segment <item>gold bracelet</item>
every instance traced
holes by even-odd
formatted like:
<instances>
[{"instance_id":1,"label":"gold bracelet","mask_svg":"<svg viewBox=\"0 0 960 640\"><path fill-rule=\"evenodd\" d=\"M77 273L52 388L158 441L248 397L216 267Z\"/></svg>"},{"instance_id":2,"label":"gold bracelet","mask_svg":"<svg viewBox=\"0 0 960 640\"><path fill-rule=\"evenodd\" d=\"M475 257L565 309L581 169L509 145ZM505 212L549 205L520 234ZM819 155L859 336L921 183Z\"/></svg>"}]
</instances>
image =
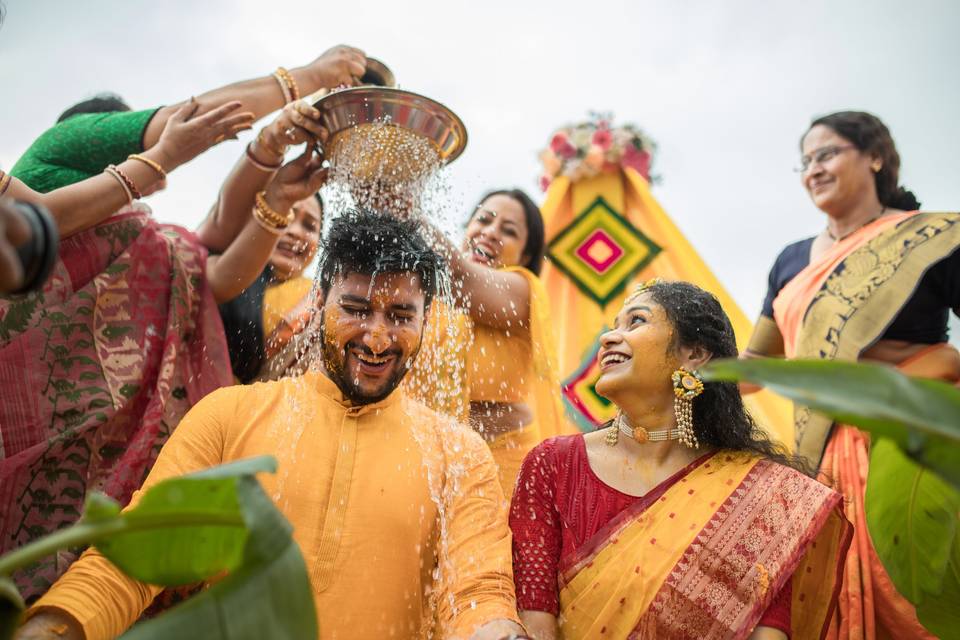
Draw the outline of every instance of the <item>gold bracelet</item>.
<instances>
[{"instance_id":1,"label":"gold bracelet","mask_svg":"<svg viewBox=\"0 0 960 640\"><path fill-rule=\"evenodd\" d=\"M290 101L292 102L300 99L300 95L299 88L291 73L286 69L279 66L276 72L283 80L289 92L291 98Z\"/></svg>"},{"instance_id":2,"label":"gold bracelet","mask_svg":"<svg viewBox=\"0 0 960 640\"><path fill-rule=\"evenodd\" d=\"M265 191L261 191L256 194L255 203L255 214L258 213L268 222L280 229L285 229L294 220L294 214L292 209L286 214L282 214L272 209L266 201L265 195Z\"/></svg>"},{"instance_id":3,"label":"gold bracelet","mask_svg":"<svg viewBox=\"0 0 960 640\"><path fill-rule=\"evenodd\" d=\"M268 143L265 134L266 127L258 133L258 135L255 141L267 151L280 158L281 160L281 165L286 152L285 148L281 150L274 147Z\"/></svg>"},{"instance_id":4,"label":"gold bracelet","mask_svg":"<svg viewBox=\"0 0 960 640\"><path fill-rule=\"evenodd\" d=\"M254 219L261 228L273 235L280 235L285 231L284 227L275 226L272 222L265 218L263 214L259 208L254 207L252 211Z\"/></svg>"},{"instance_id":5,"label":"gold bracelet","mask_svg":"<svg viewBox=\"0 0 960 640\"><path fill-rule=\"evenodd\" d=\"M145 157L139 154L132 154L128 156L128 160L134 160L142 162L150 167L160 176L162 180L166 180L167 176L167 173L159 163L151 159Z\"/></svg>"},{"instance_id":6,"label":"gold bracelet","mask_svg":"<svg viewBox=\"0 0 960 640\"><path fill-rule=\"evenodd\" d=\"M1 170L0 171L0 197L7 191L12 180L12 177L8 174Z\"/></svg>"},{"instance_id":7,"label":"gold bracelet","mask_svg":"<svg viewBox=\"0 0 960 640\"><path fill-rule=\"evenodd\" d=\"M286 82L279 69L273 73L273 76L278 83L280 87L283 96L284 104L292 102L292 97L290 91Z\"/></svg>"}]
</instances>

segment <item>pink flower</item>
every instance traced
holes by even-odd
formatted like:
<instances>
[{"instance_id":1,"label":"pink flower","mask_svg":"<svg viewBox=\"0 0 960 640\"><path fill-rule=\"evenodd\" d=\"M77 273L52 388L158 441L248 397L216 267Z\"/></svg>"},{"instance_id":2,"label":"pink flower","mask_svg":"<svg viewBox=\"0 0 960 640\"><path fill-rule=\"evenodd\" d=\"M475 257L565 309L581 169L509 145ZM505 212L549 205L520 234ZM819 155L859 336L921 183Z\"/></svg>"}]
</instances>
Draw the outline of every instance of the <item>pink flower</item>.
<instances>
[{"instance_id":1,"label":"pink flower","mask_svg":"<svg viewBox=\"0 0 960 640\"><path fill-rule=\"evenodd\" d=\"M551 178L546 175L542 175L539 180L539 184L541 191L546 192L551 184Z\"/></svg>"},{"instance_id":2,"label":"pink flower","mask_svg":"<svg viewBox=\"0 0 960 640\"><path fill-rule=\"evenodd\" d=\"M576 156L576 149L571 143L565 133L559 132L552 137L550 144L550 149L558 156L562 159L568 159Z\"/></svg>"},{"instance_id":3,"label":"pink flower","mask_svg":"<svg viewBox=\"0 0 960 640\"><path fill-rule=\"evenodd\" d=\"M605 128L599 128L593 134L591 142L603 151L607 151L611 146L613 142L613 137L611 132Z\"/></svg>"},{"instance_id":4,"label":"pink flower","mask_svg":"<svg viewBox=\"0 0 960 640\"><path fill-rule=\"evenodd\" d=\"M651 155L646 151L641 151L632 145L627 145L621 159L621 165L635 170L648 181L651 162Z\"/></svg>"}]
</instances>

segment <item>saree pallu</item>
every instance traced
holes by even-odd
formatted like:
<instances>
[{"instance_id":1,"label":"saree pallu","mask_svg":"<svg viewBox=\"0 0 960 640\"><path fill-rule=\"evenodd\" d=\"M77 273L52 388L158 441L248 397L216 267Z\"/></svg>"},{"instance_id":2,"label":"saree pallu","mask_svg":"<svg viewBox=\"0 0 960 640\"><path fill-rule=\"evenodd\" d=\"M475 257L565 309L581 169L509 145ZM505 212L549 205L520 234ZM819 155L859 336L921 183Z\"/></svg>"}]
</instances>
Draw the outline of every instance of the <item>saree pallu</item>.
<instances>
[{"instance_id":1,"label":"saree pallu","mask_svg":"<svg viewBox=\"0 0 960 640\"><path fill-rule=\"evenodd\" d=\"M656 501L626 510L592 538L560 570L560 627L566 640L589 638L739 639L748 637L788 578L792 580L792 640L821 638L835 603L843 557L850 542L851 528L839 509L841 497L826 486L788 467L742 454L719 452L675 483Z\"/></svg>"},{"instance_id":2,"label":"saree pallu","mask_svg":"<svg viewBox=\"0 0 960 640\"><path fill-rule=\"evenodd\" d=\"M774 316L784 339L785 353L789 358L857 360L864 349L876 342L911 297L926 271L960 247L960 215L953 213L931 213L911 212L878 219L839 243L825 255L807 267L783 288L774 302ZM853 427L835 424L828 418L803 407L795 407L796 451L814 462L821 461L821 480L845 495L845 509L857 533L847 560L836 619L832 622L829 637L846 640L871 640L888 637L933 638L919 623L913 606L897 592L877 556L867 530L864 508L864 497L869 465L869 436ZM905 374L957 382L956 356L947 345L933 345L898 366Z\"/></svg>"},{"instance_id":3,"label":"saree pallu","mask_svg":"<svg viewBox=\"0 0 960 640\"><path fill-rule=\"evenodd\" d=\"M185 229L156 223L143 204L126 207L103 224L63 240L55 270L42 291L23 298L0 298L0 551L8 551L77 521L88 490L102 491L125 504L144 479L166 439L190 407L209 392L232 381L222 326L205 277L206 249ZM28 599L43 593L76 557L78 550L68 550L14 575L21 592Z\"/></svg>"},{"instance_id":4,"label":"saree pallu","mask_svg":"<svg viewBox=\"0 0 960 640\"><path fill-rule=\"evenodd\" d=\"M521 428L498 435L489 445L498 467L505 496L510 497L523 459L532 448L549 437L577 433L576 429L566 418L562 406L555 345L546 290L540 279L529 270L519 267L506 267L501 270L521 275L527 281L529 289L529 326L526 332L499 330L477 324L458 309L435 302L420 353L405 383L409 393L433 409L453 416L465 423L469 421L470 401L525 405L530 408L533 420Z\"/></svg>"},{"instance_id":5,"label":"saree pallu","mask_svg":"<svg viewBox=\"0 0 960 640\"><path fill-rule=\"evenodd\" d=\"M899 594L877 555L868 532L864 503L869 465L869 435L852 426L836 424L822 458L820 480L843 494L845 514L854 526L854 539L846 558L844 578L839 595L838 614L833 618L827 638L833 640L889 638L935 639L918 621L914 606ZM907 375L956 383L958 378L956 349L948 344L932 345L899 365L898 370Z\"/></svg>"}]
</instances>

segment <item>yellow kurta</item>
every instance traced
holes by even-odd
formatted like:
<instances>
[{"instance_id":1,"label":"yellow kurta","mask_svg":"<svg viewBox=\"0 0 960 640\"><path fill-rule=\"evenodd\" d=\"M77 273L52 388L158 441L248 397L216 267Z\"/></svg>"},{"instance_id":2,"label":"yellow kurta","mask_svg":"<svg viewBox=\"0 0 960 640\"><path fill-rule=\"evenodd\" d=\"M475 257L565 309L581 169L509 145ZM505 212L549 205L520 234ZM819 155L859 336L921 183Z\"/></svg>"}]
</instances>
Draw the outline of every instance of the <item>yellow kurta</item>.
<instances>
[{"instance_id":1,"label":"yellow kurta","mask_svg":"<svg viewBox=\"0 0 960 640\"><path fill-rule=\"evenodd\" d=\"M220 389L205 398L188 413L163 449L144 486L233 460L265 454L276 456L280 466L276 475L260 474L264 489L294 526L294 538L303 552L313 588L321 638L421 638L436 619L440 638L469 637L478 626L493 619L516 619L509 530L496 468L487 447L477 435L397 391L381 403L351 408L330 379L313 371L300 378ZM126 578L95 550L88 550L36 605L63 608L82 622L88 639L113 638L134 622L159 589ZM426 592L433 592L437 604L434 616ZM435 565L440 567L440 579L430 577Z\"/></svg>"}]
</instances>

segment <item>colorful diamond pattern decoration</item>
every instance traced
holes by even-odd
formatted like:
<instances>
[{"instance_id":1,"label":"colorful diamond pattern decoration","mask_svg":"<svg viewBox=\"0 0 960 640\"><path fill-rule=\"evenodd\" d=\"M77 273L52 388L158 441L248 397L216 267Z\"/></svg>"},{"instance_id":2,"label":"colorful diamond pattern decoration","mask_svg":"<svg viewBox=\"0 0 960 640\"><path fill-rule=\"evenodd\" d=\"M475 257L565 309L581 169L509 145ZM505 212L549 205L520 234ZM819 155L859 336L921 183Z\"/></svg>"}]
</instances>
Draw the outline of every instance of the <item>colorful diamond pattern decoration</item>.
<instances>
[{"instance_id":1,"label":"colorful diamond pattern decoration","mask_svg":"<svg viewBox=\"0 0 960 640\"><path fill-rule=\"evenodd\" d=\"M603 307L621 292L630 280L660 252L661 248L610 207L602 197L598 198L572 221L570 225L558 233L548 246L547 255L560 271L570 278L582 292Z\"/></svg>"},{"instance_id":2,"label":"colorful diamond pattern decoration","mask_svg":"<svg viewBox=\"0 0 960 640\"><path fill-rule=\"evenodd\" d=\"M609 329L604 328L597 336L584 359L573 374L562 383L562 395L567 414L583 432L590 432L615 417L617 409L612 402L602 397L596 392L595 385L600 376L600 371L597 356L600 346L599 337Z\"/></svg>"}]
</instances>

